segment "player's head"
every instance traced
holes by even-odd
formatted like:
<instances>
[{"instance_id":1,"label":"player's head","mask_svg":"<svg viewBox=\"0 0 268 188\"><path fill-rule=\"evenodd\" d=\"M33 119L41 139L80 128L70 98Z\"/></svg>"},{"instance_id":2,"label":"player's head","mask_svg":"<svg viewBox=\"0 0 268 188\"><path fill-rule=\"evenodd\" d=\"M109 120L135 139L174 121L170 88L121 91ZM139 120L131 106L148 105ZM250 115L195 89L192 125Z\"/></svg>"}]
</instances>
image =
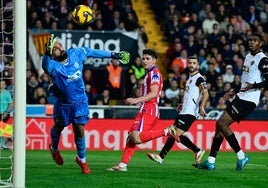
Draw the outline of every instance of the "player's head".
<instances>
[{"instance_id":1,"label":"player's head","mask_svg":"<svg viewBox=\"0 0 268 188\"><path fill-rule=\"evenodd\" d=\"M190 74L194 74L198 72L199 72L199 62L198 57L194 56L189 56L188 59L188 66L189 72Z\"/></svg>"},{"instance_id":2,"label":"player's head","mask_svg":"<svg viewBox=\"0 0 268 188\"><path fill-rule=\"evenodd\" d=\"M264 44L264 40L262 36L258 33L252 33L249 35L248 42L248 46L252 54L253 53L259 52Z\"/></svg>"},{"instance_id":3,"label":"player's head","mask_svg":"<svg viewBox=\"0 0 268 188\"><path fill-rule=\"evenodd\" d=\"M143 51L142 60L142 64L144 67L144 68L148 70L149 69L155 65L157 60L158 56L156 51L152 49L144 49Z\"/></svg>"},{"instance_id":4,"label":"player's head","mask_svg":"<svg viewBox=\"0 0 268 188\"><path fill-rule=\"evenodd\" d=\"M58 61L62 61L66 59L67 58L67 54L63 46L62 45L62 44L58 37L55 37L52 33L46 45L47 54L48 52L50 56L54 59Z\"/></svg>"}]
</instances>

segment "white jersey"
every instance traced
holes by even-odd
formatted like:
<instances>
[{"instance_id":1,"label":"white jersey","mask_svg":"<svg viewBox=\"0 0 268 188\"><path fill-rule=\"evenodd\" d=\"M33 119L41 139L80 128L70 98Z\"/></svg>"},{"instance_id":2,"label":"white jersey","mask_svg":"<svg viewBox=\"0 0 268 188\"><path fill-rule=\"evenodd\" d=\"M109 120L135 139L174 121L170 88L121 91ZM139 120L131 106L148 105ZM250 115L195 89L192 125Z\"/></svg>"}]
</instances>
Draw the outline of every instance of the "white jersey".
<instances>
[{"instance_id":1,"label":"white jersey","mask_svg":"<svg viewBox=\"0 0 268 188\"><path fill-rule=\"evenodd\" d=\"M201 91L199 87L202 83L202 85L206 85L206 83L204 77L199 73L196 74L192 76L190 76L186 83L185 87L185 91L183 100L182 109L180 112L180 114L188 114L197 117L199 110L199 104L201 96Z\"/></svg>"},{"instance_id":2,"label":"white jersey","mask_svg":"<svg viewBox=\"0 0 268 188\"><path fill-rule=\"evenodd\" d=\"M243 66L243 72L241 78L241 88L245 87L247 84L248 83L252 84L257 83L259 83L263 81L262 73L259 68L259 64L261 59L267 56L262 52L259 52L254 56L250 54L246 55ZM261 93L261 90L259 89L255 89L256 88L243 92L241 92L237 93L237 95L240 99L248 101L253 102L257 105L258 105Z\"/></svg>"}]
</instances>

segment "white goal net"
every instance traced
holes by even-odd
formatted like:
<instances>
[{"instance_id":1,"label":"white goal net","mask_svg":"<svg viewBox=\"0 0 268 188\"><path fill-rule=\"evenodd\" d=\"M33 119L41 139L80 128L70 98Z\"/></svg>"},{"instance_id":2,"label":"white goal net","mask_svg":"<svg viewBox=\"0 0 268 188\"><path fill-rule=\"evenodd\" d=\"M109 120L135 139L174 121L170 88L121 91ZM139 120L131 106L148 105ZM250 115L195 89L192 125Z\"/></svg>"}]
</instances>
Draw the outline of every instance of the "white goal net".
<instances>
[{"instance_id":1,"label":"white goal net","mask_svg":"<svg viewBox=\"0 0 268 188\"><path fill-rule=\"evenodd\" d=\"M14 89L13 91L14 82L13 84L14 62L13 49L14 40L13 17L14 19L13 12L14 7L12 1L5 1L1 0L1 8L0 13L1 25L0 48L0 138L1 142L0 143L1 147L0 154L0 187L7 187L12 185L13 169L13 120L11 117L11 113L13 109L13 103L14 99L13 97Z\"/></svg>"},{"instance_id":2,"label":"white goal net","mask_svg":"<svg viewBox=\"0 0 268 188\"><path fill-rule=\"evenodd\" d=\"M26 117L25 119L26 105L26 0L0 0L0 21L1 25L0 40L0 147L1 145L0 154L0 187L25 187L25 131Z\"/></svg>"}]
</instances>

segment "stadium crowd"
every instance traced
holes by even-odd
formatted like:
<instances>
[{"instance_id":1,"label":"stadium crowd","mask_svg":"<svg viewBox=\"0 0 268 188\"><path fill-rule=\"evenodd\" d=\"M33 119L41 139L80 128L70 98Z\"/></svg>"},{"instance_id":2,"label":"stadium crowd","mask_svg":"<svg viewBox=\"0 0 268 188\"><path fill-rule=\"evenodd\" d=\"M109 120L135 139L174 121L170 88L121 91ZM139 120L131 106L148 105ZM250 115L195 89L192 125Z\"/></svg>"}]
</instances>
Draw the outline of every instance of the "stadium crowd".
<instances>
[{"instance_id":1,"label":"stadium crowd","mask_svg":"<svg viewBox=\"0 0 268 188\"><path fill-rule=\"evenodd\" d=\"M170 43L166 53L166 65L167 73L160 101L160 106L176 106L181 101L188 74L186 69L187 56L197 55L200 62L201 73L206 77L209 89L210 99L207 103L207 108L225 109L228 102L222 97L227 90L240 84L240 76L242 72L243 61L247 52L246 39L249 33L256 32L262 35L266 43L263 51L268 51L268 0L263 0L168 0L149 0L152 9L155 13L157 22L159 23L164 34L163 39ZM27 28L36 33L57 30L69 30L82 29L90 31L106 30L111 31L138 31L146 44L150 39L143 26L139 24L139 20L130 0L108 0L104 1L92 0L27 0ZM122 69L120 65L115 62L114 66L106 68L106 83L99 83L94 77L94 72L88 69L84 70L84 78L86 89L89 99L89 105L108 105L115 100L138 95L140 84L146 72L141 65L141 60L138 55L130 66L129 70ZM53 95L48 91L51 84L50 79L44 72L40 77L29 61L27 72L27 104L53 104ZM71 11L78 4L90 5L94 11L94 21L89 25L83 28L76 26L71 19ZM1 56L0 70L5 77L13 77L11 69L12 63L9 57ZM9 34L13 25L8 22L2 22L1 32L7 37L1 39L3 45L3 40L12 45L13 39ZM128 80L123 85L115 86L109 79L109 71L119 71L121 80ZM257 108L268 110L268 88L263 88L261 102ZM8 7L12 4L12 0L7 0L5 6L6 16L10 16ZM5 45L5 49L1 48L7 55L12 53L11 45ZM106 87L101 91L96 88L101 84ZM9 82L8 88L12 88L13 83Z\"/></svg>"}]
</instances>

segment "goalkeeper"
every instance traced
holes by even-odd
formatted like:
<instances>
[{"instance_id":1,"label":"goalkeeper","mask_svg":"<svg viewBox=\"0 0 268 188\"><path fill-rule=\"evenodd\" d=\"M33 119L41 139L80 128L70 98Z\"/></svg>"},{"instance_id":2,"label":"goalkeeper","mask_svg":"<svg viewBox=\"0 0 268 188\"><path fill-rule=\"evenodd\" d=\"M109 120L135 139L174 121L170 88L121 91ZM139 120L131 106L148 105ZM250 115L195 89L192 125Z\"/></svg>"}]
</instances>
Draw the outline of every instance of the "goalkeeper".
<instances>
[{"instance_id":1,"label":"goalkeeper","mask_svg":"<svg viewBox=\"0 0 268 188\"><path fill-rule=\"evenodd\" d=\"M88 99L85 90L84 83L82 78L83 62L87 57L102 58L110 58L119 59L121 63L126 64L130 61L130 53L122 51L118 53L101 50L96 50L85 47L76 48L72 48L65 50L58 38L51 34L51 35L46 45L46 52L43 57L42 62L42 69L53 79L53 85L50 89L54 94L56 98L53 115L54 123L50 131L51 140L51 144L48 145L53 159L58 165L62 165L64 161L59 151L58 146L62 130L72 123L74 135L74 140L77 150L77 155L75 158L75 162L81 167L82 173L89 174L90 170L86 161L86 151L84 131L84 125L88 122L89 118Z\"/></svg>"}]
</instances>

